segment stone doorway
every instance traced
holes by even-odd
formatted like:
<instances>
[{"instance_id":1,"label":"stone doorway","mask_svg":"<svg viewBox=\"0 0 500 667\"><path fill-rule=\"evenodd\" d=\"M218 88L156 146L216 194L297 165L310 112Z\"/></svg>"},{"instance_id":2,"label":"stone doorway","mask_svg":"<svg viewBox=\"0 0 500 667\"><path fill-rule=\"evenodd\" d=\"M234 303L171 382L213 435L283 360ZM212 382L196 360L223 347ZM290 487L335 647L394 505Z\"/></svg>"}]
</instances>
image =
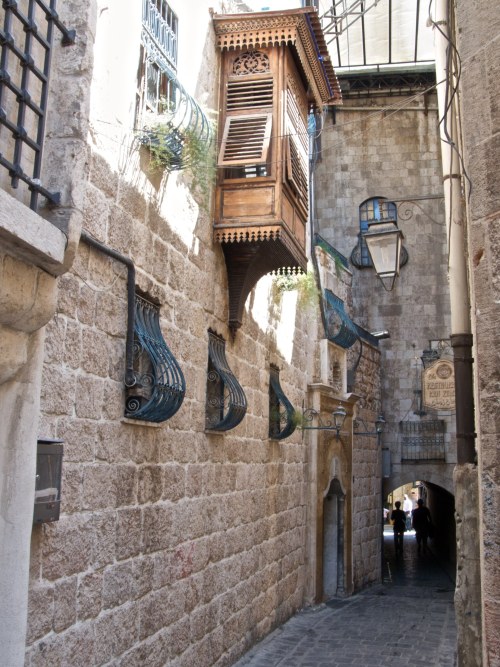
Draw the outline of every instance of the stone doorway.
<instances>
[{"instance_id":1,"label":"stone doorway","mask_svg":"<svg viewBox=\"0 0 500 667\"><path fill-rule=\"evenodd\" d=\"M345 496L338 479L332 479L323 503L323 579L322 586L324 599L329 599L333 597L341 597L345 596L344 577L344 526Z\"/></svg>"}]
</instances>

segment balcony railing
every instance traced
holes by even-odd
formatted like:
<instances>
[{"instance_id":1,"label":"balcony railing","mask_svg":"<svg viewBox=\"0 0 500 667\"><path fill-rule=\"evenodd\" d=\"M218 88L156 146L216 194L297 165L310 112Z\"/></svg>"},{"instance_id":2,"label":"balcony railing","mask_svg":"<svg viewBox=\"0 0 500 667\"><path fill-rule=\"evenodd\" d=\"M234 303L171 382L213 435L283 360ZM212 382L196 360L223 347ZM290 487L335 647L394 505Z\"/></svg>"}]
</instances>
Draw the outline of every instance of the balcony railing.
<instances>
[{"instance_id":1,"label":"balcony railing","mask_svg":"<svg viewBox=\"0 0 500 667\"><path fill-rule=\"evenodd\" d=\"M75 30L69 30L60 22L55 8L56 0L50 0L50 6L42 0L27 0L27 13L23 15L16 0L3 0L4 18L0 33L0 165L8 171L13 188L18 188L20 183L26 184L29 195L29 207L36 211L39 193L53 204L59 204L59 193L48 191L41 183L41 165L48 93L48 86L54 26L62 33L62 44L66 46L75 43Z\"/></svg>"},{"instance_id":2,"label":"balcony railing","mask_svg":"<svg viewBox=\"0 0 500 667\"><path fill-rule=\"evenodd\" d=\"M164 3L169 14L170 22L158 11L156 4L150 0L143 0L143 41L154 44L159 51L163 54L170 68L176 69L177 63L177 18L168 7L167 3Z\"/></svg>"}]
</instances>

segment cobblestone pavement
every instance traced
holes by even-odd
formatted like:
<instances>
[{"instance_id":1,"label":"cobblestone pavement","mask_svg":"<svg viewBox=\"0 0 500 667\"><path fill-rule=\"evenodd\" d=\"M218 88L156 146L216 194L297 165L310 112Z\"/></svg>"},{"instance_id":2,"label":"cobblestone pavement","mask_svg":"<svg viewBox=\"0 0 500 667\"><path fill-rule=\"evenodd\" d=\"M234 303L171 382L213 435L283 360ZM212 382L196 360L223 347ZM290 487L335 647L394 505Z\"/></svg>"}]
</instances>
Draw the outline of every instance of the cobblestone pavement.
<instances>
[{"instance_id":1,"label":"cobblestone pavement","mask_svg":"<svg viewBox=\"0 0 500 667\"><path fill-rule=\"evenodd\" d=\"M247 653L232 667L343 667L351 665L357 667L454 667L456 663L456 633L453 600L454 583L451 575L432 551L422 555L418 555L413 531L405 535L404 558L395 559L391 527L386 527L385 540L385 570L384 583L346 599L338 599L301 611Z\"/></svg>"}]
</instances>

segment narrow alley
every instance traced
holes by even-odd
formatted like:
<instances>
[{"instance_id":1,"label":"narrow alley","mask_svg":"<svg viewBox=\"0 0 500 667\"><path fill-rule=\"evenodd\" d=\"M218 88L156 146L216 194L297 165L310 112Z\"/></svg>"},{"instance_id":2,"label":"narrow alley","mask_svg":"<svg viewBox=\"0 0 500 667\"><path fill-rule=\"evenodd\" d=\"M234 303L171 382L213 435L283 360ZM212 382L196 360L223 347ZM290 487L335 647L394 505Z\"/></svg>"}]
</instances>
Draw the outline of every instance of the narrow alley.
<instances>
[{"instance_id":1,"label":"narrow alley","mask_svg":"<svg viewBox=\"0 0 500 667\"><path fill-rule=\"evenodd\" d=\"M454 588L453 569L442 561L432 548L427 554L419 555L413 530L405 535L404 558L395 559L391 526L386 526L384 532L384 583L343 600L336 599L303 611L279 628L236 663L234 667L332 667L350 665L358 667L399 667L424 665L439 667L454 667L456 663L456 633L453 603Z\"/></svg>"}]
</instances>

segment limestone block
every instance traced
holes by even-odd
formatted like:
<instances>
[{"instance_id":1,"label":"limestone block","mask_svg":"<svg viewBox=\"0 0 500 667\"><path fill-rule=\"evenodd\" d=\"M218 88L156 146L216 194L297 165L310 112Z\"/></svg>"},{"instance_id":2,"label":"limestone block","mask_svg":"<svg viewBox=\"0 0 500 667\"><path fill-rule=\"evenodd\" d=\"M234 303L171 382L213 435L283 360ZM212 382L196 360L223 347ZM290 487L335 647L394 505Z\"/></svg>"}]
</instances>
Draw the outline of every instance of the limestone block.
<instances>
[{"instance_id":1,"label":"limestone block","mask_svg":"<svg viewBox=\"0 0 500 667\"><path fill-rule=\"evenodd\" d=\"M44 526L44 537L42 547L42 567L41 574L44 579L51 581L77 573L85 571L90 565L92 558L92 539L91 520L86 517L62 516L59 521Z\"/></svg>"},{"instance_id":2,"label":"limestone block","mask_svg":"<svg viewBox=\"0 0 500 667\"><path fill-rule=\"evenodd\" d=\"M75 575L71 578L56 582L54 589L54 624L53 628L55 632L60 632L68 628L75 623L76 619L77 578Z\"/></svg>"},{"instance_id":3,"label":"limestone block","mask_svg":"<svg viewBox=\"0 0 500 667\"><path fill-rule=\"evenodd\" d=\"M133 236L133 217L126 211L114 205L110 210L109 229L109 235L108 244L117 251L127 256L129 253Z\"/></svg>"},{"instance_id":4,"label":"limestone block","mask_svg":"<svg viewBox=\"0 0 500 667\"><path fill-rule=\"evenodd\" d=\"M138 472L138 501L140 504L153 503L162 498L162 471L160 467L156 465L148 465L140 468Z\"/></svg>"},{"instance_id":5,"label":"limestone block","mask_svg":"<svg viewBox=\"0 0 500 667\"><path fill-rule=\"evenodd\" d=\"M82 362L81 366L87 373L101 377L108 377L108 352L107 337L100 332L85 326L82 331Z\"/></svg>"},{"instance_id":6,"label":"limestone block","mask_svg":"<svg viewBox=\"0 0 500 667\"><path fill-rule=\"evenodd\" d=\"M41 585L31 586L28 601L28 625L26 643L30 645L51 631L53 626L54 604L54 591L53 586Z\"/></svg>"},{"instance_id":7,"label":"limestone block","mask_svg":"<svg viewBox=\"0 0 500 667\"><path fill-rule=\"evenodd\" d=\"M175 544L175 539L173 533L174 511L171 507L165 504L159 504L152 506L147 506L143 508L143 545L146 553L151 553L158 550L167 549Z\"/></svg>"},{"instance_id":8,"label":"limestone block","mask_svg":"<svg viewBox=\"0 0 500 667\"><path fill-rule=\"evenodd\" d=\"M135 589L135 579L133 569L133 563L129 560L128 562L112 565L106 568L103 575L103 587L102 591L103 599L103 608L106 609L119 606L125 603L134 597Z\"/></svg>"},{"instance_id":9,"label":"limestone block","mask_svg":"<svg viewBox=\"0 0 500 667\"><path fill-rule=\"evenodd\" d=\"M163 499L173 502L177 501L185 495L186 475L184 466L178 465L173 463L163 466L162 470L163 474Z\"/></svg>"},{"instance_id":10,"label":"limestone block","mask_svg":"<svg viewBox=\"0 0 500 667\"><path fill-rule=\"evenodd\" d=\"M107 227L109 212L108 200L104 194L98 189L89 183L85 189L83 215L85 230L98 239L105 239L107 236Z\"/></svg>"},{"instance_id":11,"label":"limestone block","mask_svg":"<svg viewBox=\"0 0 500 667\"><path fill-rule=\"evenodd\" d=\"M114 422L107 422L100 425L95 440L95 454L96 458L111 463L125 462L130 461L133 435L128 429L124 428L122 424Z\"/></svg>"},{"instance_id":12,"label":"limestone block","mask_svg":"<svg viewBox=\"0 0 500 667\"><path fill-rule=\"evenodd\" d=\"M111 660L113 657L122 655L127 650L134 646L138 640L138 606L130 604L117 609L112 610L100 615L95 624L96 644L96 664L104 664Z\"/></svg>"},{"instance_id":13,"label":"limestone block","mask_svg":"<svg viewBox=\"0 0 500 667\"><path fill-rule=\"evenodd\" d=\"M101 379L79 375L76 379L76 386L75 409L77 417L82 418L98 420L101 418L104 398L104 383Z\"/></svg>"},{"instance_id":14,"label":"limestone block","mask_svg":"<svg viewBox=\"0 0 500 667\"><path fill-rule=\"evenodd\" d=\"M72 464L64 461L62 472L61 505L61 510L67 514L72 514L82 510L82 473L80 464Z\"/></svg>"},{"instance_id":15,"label":"limestone block","mask_svg":"<svg viewBox=\"0 0 500 667\"><path fill-rule=\"evenodd\" d=\"M140 599L153 590L154 576L155 569L154 568L154 562L153 557L142 557L138 559L135 559L133 563L134 567L135 587L135 598Z\"/></svg>"},{"instance_id":16,"label":"limestone block","mask_svg":"<svg viewBox=\"0 0 500 667\"><path fill-rule=\"evenodd\" d=\"M140 508L119 509L116 516L116 553L117 559L121 560L135 556L139 554L142 548L142 514Z\"/></svg>"},{"instance_id":17,"label":"limestone block","mask_svg":"<svg viewBox=\"0 0 500 667\"><path fill-rule=\"evenodd\" d=\"M55 311L56 299L56 282L54 277L36 267L8 255L0 255L0 323L23 332L30 333L39 329L49 321Z\"/></svg>"},{"instance_id":18,"label":"limestone block","mask_svg":"<svg viewBox=\"0 0 500 667\"><path fill-rule=\"evenodd\" d=\"M104 292L97 295L97 304L95 320L95 324L97 328L112 336L118 336L123 339L125 339L127 328L126 288L123 285L123 291L119 298L115 293Z\"/></svg>"},{"instance_id":19,"label":"limestone block","mask_svg":"<svg viewBox=\"0 0 500 667\"><path fill-rule=\"evenodd\" d=\"M116 515L114 511L100 512L93 512L91 521L92 539L92 564L95 569L99 569L115 561L116 549Z\"/></svg>"},{"instance_id":20,"label":"limestone block","mask_svg":"<svg viewBox=\"0 0 500 667\"><path fill-rule=\"evenodd\" d=\"M184 599L179 590L175 586L165 588L152 592L140 600L140 638L143 639L150 636L180 619L184 612Z\"/></svg>"},{"instance_id":21,"label":"limestone block","mask_svg":"<svg viewBox=\"0 0 500 667\"><path fill-rule=\"evenodd\" d=\"M88 462L93 461L97 437L97 426L94 421L69 418L63 418L58 421L58 436L64 440L64 462Z\"/></svg>"},{"instance_id":22,"label":"limestone block","mask_svg":"<svg viewBox=\"0 0 500 667\"><path fill-rule=\"evenodd\" d=\"M83 620L95 618L100 614L102 607L102 580L103 576L101 572L95 573L93 572L89 574L80 575L78 583L77 596L77 616L78 620Z\"/></svg>"},{"instance_id":23,"label":"limestone block","mask_svg":"<svg viewBox=\"0 0 500 667\"><path fill-rule=\"evenodd\" d=\"M54 366L45 365L43 371L41 397L41 407L46 413L50 413L58 415L69 415L73 413L75 398L75 377L64 369Z\"/></svg>"}]
</instances>

